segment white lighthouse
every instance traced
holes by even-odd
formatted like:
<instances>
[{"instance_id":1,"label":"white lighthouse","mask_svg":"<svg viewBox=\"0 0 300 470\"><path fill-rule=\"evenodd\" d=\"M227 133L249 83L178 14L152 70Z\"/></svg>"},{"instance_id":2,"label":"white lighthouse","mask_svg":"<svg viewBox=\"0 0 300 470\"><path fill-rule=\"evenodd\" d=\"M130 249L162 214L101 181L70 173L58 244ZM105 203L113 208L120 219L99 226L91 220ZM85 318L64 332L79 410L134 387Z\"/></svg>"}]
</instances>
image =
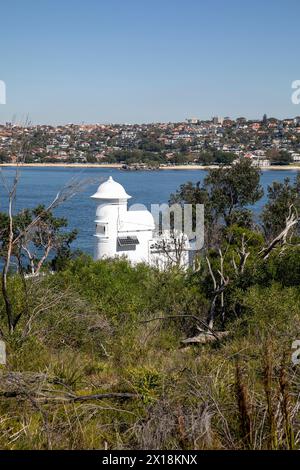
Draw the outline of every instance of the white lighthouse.
<instances>
[{"instance_id":1,"label":"white lighthouse","mask_svg":"<svg viewBox=\"0 0 300 470\"><path fill-rule=\"evenodd\" d=\"M125 256L132 264L143 262L163 269L171 264L177 263L178 260L174 258L175 251L173 240L168 235L160 236L155 236L155 225L153 215L147 210L128 210L127 201L132 197L127 194L123 186L110 178L99 186L97 192L91 197L97 201L96 217L95 222L96 226L95 239L95 251L94 258L95 260ZM179 264L184 267L187 267L189 263L189 242L185 235L182 239L184 244L180 257Z\"/></svg>"},{"instance_id":2,"label":"white lighthouse","mask_svg":"<svg viewBox=\"0 0 300 470\"><path fill-rule=\"evenodd\" d=\"M154 220L152 214L146 210L130 211L127 207L127 201L132 197L126 193L122 185L115 181L110 176L109 179L100 185L96 193L91 197L97 200L98 205L96 210L95 257L96 260L106 258L125 256L133 263L144 262L149 263L149 251L150 247L149 243L153 236L154 224Z\"/></svg>"}]
</instances>

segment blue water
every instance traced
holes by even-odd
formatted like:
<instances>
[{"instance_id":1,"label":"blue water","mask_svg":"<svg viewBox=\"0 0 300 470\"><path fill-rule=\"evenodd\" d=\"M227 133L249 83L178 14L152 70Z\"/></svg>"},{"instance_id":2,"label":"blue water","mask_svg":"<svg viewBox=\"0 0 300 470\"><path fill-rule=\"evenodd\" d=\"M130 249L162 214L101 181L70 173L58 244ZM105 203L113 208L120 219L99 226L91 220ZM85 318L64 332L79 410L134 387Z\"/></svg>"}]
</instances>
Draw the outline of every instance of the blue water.
<instances>
[{"instance_id":1,"label":"blue water","mask_svg":"<svg viewBox=\"0 0 300 470\"><path fill-rule=\"evenodd\" d=\"M76 228L79 232L78 237L73 246L91 254L93 253L94 234L95 202L89 196L94 193L98 185L110 176L123 185L128 193L132 196L128 205L139 203L144 204L148 207L152 204L168 202L170 194L175 192L180 185L189 181L195 182L203 180L207 172L203 170L174 170L126 172L121 170L113 169L89 168L30 168L22 168L18 187L16 209L34 207L40 204L48 204L62 187L73 178L90 179L97 181L89 185L85 190L66 202L55 211L57 216L62 216L68 219L70 229ZM297 171L291 170L267 170L262 172L261 181L266 193L267 186L276 180L281 182L287 177L294 179ZM5 191L0 179L0 211L5 210L6 202ZM7 179L11 180L15 172L14 168L3 168L2 172ZM255 211L260 211L266 200L265 195L255 206Z\"/></svg>"}]
</instances>

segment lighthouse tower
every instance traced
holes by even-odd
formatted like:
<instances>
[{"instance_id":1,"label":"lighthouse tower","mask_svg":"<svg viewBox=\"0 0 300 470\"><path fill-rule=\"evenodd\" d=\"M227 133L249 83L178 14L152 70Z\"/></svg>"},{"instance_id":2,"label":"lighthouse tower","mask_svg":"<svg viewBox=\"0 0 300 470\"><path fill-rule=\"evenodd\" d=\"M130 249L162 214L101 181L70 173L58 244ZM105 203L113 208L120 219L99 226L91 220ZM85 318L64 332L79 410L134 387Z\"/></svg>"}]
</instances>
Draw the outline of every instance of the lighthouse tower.
<instances>
[{"instance_id":1,"label":"lighthouse tower","mask_svg":"<svg viewBox=\"0 0 300 470\"><path fill-rule=\"evenodd\" d=\"M144 262L149 263L150 253L150 242L153 237L153 231L155 227L152 214L146 210L127 210L127 201L132 197L126 193L122 185L115 181L110 176L109 179L100 185L96 193L90 197L97 201L96 217L95 221L96 225L95 242L95 260L125 256L133 263Z\"/></svg>"},{"instance_id":2,"label":"lighthouse tower","mask_svg":"<svg viewBox=\"0 0 300 470\"><path fill-rule=\"evenodd\" d=\"M120 222L127 210L127 200L132 197L128 195L122 185L114 181L112 177L109 177L109 179L100 185L96 193L90 197L97 200L98 204L96 211L96 231L95 235L96 239L94 256L96 260L109 257L114 257L116 253L117 240L118 236L118 229Z\"/></svg>"},{"instance_id":3,"label":"lighthouse tower","mask_svg":"<svg viewBox=\"0 0 300 470\"><path fill-rule=\"evenodd\" d=\"M126 257L132 264L141 263L145 263L163 269L173 264L178 265L178 261L182 267L188 267L189 263L189 241L186 235L182 233L175 240L167 230L162 236L155 235L155 225L153 215L147 210L134 210L133 205L128 211L127 202L131 197L127 194L123 186L110 178L100 185L96 193L90 197L97 201L96 217L95 221L96 225L95 240L95 260L119 257Z\"/></svg>"}]
</instances>

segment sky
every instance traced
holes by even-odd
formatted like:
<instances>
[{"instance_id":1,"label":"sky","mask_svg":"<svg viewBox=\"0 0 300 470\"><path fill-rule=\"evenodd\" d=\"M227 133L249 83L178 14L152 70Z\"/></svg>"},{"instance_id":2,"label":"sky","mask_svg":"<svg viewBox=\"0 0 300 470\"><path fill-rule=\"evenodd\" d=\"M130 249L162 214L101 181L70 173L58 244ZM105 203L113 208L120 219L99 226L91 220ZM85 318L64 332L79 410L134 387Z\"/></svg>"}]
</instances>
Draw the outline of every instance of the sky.
<instances>
[{"instance_id":1,"label":"sky","mask_svg":"<svg viewBox=\"0 0 300 470\"><path fill-rule=\"evenodd\" d=\"M261 118L263 114L280 118L300 115L300 105L291 103L292 82L300 79L300 0L253 0L249 2L237 0L44 0L15 0L0 3L0 80L6 83L6 104L0 104L0 121L23 121L28 117L33 124L96 123L136 123L181 121L193 117L208 119L214 116Z\"/></svg>"}]
</instances>

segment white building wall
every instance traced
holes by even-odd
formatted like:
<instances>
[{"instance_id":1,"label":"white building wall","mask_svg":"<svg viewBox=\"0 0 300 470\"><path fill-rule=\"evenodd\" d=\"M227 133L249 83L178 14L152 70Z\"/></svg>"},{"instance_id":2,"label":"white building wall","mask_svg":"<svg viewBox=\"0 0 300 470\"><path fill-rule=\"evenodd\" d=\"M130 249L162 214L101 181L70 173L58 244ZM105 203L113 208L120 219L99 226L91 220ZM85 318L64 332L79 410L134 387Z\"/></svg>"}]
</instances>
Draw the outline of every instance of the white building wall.
<instances>
[{"instance_id":1,"label":"white building wall","mask_svg":"<svg viewBox=\"0 0 300 470\"><path fill-rule=\"evenodd\" d=\"M137 236L140 243L132 247L127 248L123 247L117 247L117 256L125 256L129 259L132 264L135 264L143 262L147 264L149 263L149 242L152 238L152 230L146 231L119 232L119 236Z\"/></svg>"},{"instance_id":2,"label":"white building wall","mask_svg":"<svg viewBox=\"0 0 300 470\"><path fill-rule=\"evenodd\" d=\"M94 259L96 260L108 258L125 257L133 264L144 262L163 270L173 264L177 264L175 252L168 254L163 250L153 248L156 243L160 243L161 239L154 236L155 225L152 214L146 210L131 211L127 209L127 200L131 197L125 193L125 189L111 178L99 186L98 190L92 197L98 202L95 221L96 226L95 231L95 242ZM189 265L189 243L186 238L185 250L181 254L180 265L186 267ZM138 242L124 246L118 242L118 238L127 237L137 238ZM170 244L170 237L166 235L166 238Z\"/></svg>"},{"instance_id":3,"label":"white building wall","mask_svg":"<svg viewBox=\"0 0 300 470\"><path fill-rule=\"evenodd\" d=\"M95 248L95 260L99 259L113 257L115 257L118 232L118 224L120 219L127 210L127 200L121 203L111 200L113 201L108 200L98 206L96 212L96 217L95 221L96 225L96 231L95 235L96 239Z\"/></svg>"}]
</instances>

